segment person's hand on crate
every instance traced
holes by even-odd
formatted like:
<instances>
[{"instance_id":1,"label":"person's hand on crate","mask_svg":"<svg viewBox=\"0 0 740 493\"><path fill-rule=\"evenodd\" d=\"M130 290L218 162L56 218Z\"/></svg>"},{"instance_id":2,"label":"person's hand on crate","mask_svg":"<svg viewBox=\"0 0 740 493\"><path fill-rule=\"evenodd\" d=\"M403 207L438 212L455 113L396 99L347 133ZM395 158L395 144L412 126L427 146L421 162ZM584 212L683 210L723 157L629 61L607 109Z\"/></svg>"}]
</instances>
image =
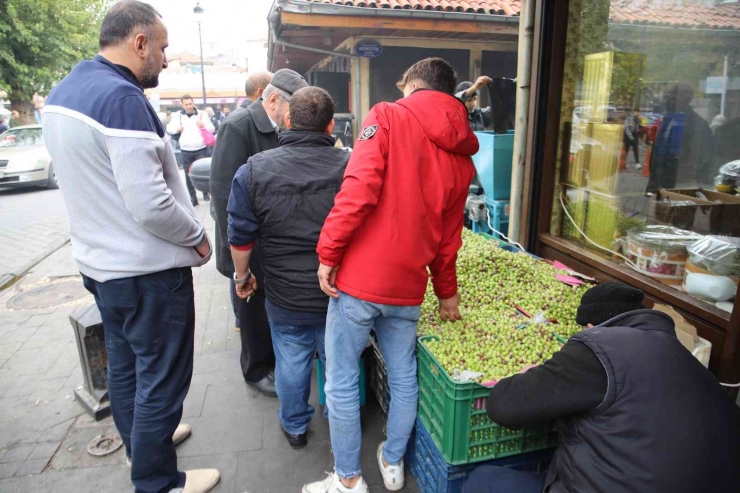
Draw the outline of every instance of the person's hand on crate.
<instances>
[{"instance_id":1,"label":"person's hand on crate","mask_svg":"<svg viewBox=\"0 0 740 493\"><path fill-rule=\"evenodd\" d=\"M447 299L440 299L439 301L440 319L444 321L454 321L461 320L462 316L459 310L459 304L461 300L461 295L458 293L452 297Z\"/></svg>"}]
</instances>

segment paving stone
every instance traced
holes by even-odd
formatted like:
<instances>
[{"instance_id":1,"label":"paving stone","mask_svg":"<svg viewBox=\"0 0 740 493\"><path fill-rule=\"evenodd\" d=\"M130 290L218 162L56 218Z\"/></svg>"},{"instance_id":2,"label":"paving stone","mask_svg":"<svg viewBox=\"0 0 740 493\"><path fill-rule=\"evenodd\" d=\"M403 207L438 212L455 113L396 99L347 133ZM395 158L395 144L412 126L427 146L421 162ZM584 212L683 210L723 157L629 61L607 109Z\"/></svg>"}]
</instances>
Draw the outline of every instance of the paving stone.
<instances>
[{"instance_id":1,"label":"paving stone","mask_svg":"<svg viewBox=\"0 0 740 493\"><path fill-rule=\"evenodd\" d=\"M183 419L201 416L202 411L208 387L207 385L191 385L188 394L184 403L183 414Z\"/></svg>"},{"instance_id":2,"label":"paving stone","mask_svg":"<svg viewBox=\"0 0 740 493\"><path fill-rule=\"evenodd\" d=\"M194 418L187 420L194 430L191 437L178 447L178 457L187 457L254 450L260 449L262 442L262 419L261 414L246 409L240 414L234 413L216 416Z\"/></svg>"},{"instance_id":3,"label":"paving stone","mask_svg":"<svg viewBox=\"0 0 740 493\"><path fill-rule=\"evenodd\" d=\"M13 476L23 463L24 462L10 462L8 463L0 464L0 479L9 478Z\"/></svg>"},{"instance_id":4,"label":"paving stone","mask_svg":"<svg viewBox=\"0 0 740 493\"><path fill-rule=\"evenodd\" d=\"M18 462L22 462L26 460L34 449L34 445L23 445L19 446L13 447L6 451L6 452L0 460L0 462L5 463Z\"/></svg>"},{"instance_id":5,"label":"paving stone","mask_svg":"<svg viewBox=\"0 0 740 493\"><path fill-rule=\"evenodd\" d=\"M123 464L125 460L125 455L123 446L117 451L107 456L101 457L96 457L87 453L87 444L96 436L108 434L117 434L116 426L110 426L106 428L90 428L72 429L68 435L61 444L57 452L51 461L51 468L58 471L60 470L94 468Z\"/></svg>"},{"instance_id":6,"label":"paving stone","mask_svg":"<svg viewBox=\"0 0 740 493\"><path fill-rule=\"evenodd\" d=\"M28 460L24 463L20 467L15 474L15 476L24 476L37 474L41 474L44 470L48 463L48 459L36 459L32 460Z\"/></svg>"},{"instance_id":7,"label":"paving stone","mask_svg":"<svg viewBox=\"0 0 740 493\"><path fill-rule=\"evenodd\" d=\"M188 470L210 468L218 469L221 475L221 479L219 483L210 493L243 493L244 489L240 489L236 483L237 477L238 453L204 455L193 457L181 457L178 450L178 469L182 471Z\"/></svg>"},{"instance_id":8,"label":"paving stone","mask_svg":"<svg viewBox=\"0 0 740 493\"><path fill-rule=\"evenodd\" d=\"M50 427L44 432L43 432L38 441L41 442L61 442L67 435L72 425L74 424L75 420L74 418L68 420L55 425Z\"/></svg>"},{"instance_id":9,"label":"paving stone","mask_svg":"<svg viewBox=\"0 0 740 493\"><path fill-rule=\"evenodd\" d=\"M54 443L44 443L36 445L27 460L38 460L42 459L48 462L53 456L59 447L61 443L58 442Z\"/></svg>"},{"instance_id":10,"label":"paving stone","mask_svg":"<svg viewBox=\"0 0 740 493\"><path fill-rule=\"evenodd\" d=\"M65 493L69 492L80 493L131 493L133 489L130 480L130 475L125 466L119 464L114 466L86 469L79 469L60 471L46 470L43 474L13 478L0 481L0 490L4 493Z\"/></svg>"}]
</instances>

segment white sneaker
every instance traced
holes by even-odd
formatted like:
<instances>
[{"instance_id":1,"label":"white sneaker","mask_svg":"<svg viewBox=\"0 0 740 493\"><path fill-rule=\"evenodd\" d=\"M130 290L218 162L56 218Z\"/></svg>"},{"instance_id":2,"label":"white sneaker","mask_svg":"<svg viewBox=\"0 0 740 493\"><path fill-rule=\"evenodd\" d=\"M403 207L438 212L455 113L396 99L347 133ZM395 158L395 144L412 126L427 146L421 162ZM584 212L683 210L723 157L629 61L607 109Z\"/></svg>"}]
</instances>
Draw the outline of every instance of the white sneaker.
<instances>
[{"instance_id":1,"label":"white sneaker","mask_svg":"<svg viewBox=\"0 0 740 493\"><path fill-rule=\"evenodd\" d=\"M376 455L377 455L378 464L386 489L390 491L400 491L404 486L405 479L404 468L404 463L403 458L399 465L389 465L387 468L383 463L383 447L386 442L381 442L378 447Z\"/></svg>"},{"instance_id":2,"label":"white sneaker","mask_svg":"<svg viewBox=\"0 0 740 493\"><path fill-rule=\"evenodd\" d=\"M328 473L328 475L324 480L304 485L301 493L369 493L368 485L362 477L354 487L355 488L346 488L341 482L339 476L335 473Z\"/></svg>"},{"instance_id":3,"label":"white sneaker","mask_svg":"<svg viewBox=\"0 0 740 493\"><path fill-rule=\"evenodd\" d=\"M634 169L636 170L640 170L644 167L640 164L636 164Z\"/></svg>"}]
</instances>

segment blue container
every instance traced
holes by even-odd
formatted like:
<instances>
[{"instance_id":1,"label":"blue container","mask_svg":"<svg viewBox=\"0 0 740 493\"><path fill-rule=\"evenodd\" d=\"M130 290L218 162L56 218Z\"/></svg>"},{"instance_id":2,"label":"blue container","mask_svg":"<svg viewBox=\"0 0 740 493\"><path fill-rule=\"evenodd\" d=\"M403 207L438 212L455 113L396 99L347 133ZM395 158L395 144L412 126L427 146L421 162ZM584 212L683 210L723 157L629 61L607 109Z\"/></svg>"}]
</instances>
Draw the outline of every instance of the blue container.
<instances>
[{"instance_id":1,"label":"blue container","mask_svg":"<svg viewBox=\"0 0 740 493\"><path fill-rule=\"evenodd\" d=\"M489 131L475 132L478 138L480 147L478 153L473 156L473 161L483 188L486 198L490 200L505 200L510 198L511 188L514 133L498 134Z\"/></svg>"},{"instance_id":2,"label":"blue container","mask_svg":"<svg viewBox=\"0 0 740 493\"><path fill-rule=\"evenodd\" d=\"M509 221L510 213L510 202L507 200L486 200L486 202L490 216L490 223L493 228L502 233L508 236ZM487 218L472 224L472 230L477 233L484 233L492 236L498 240L505 240L502 236L494 232L489 228Z\"/></svg>"},{"instance_id":3,"label":"blue container","mask_svg":"<svg viewBox=\"0 0 740 493\"><path fill-rule=\"evenodd\" d=\"M449 465L443 458L421 420L417 418L414 435L410 441L405 459L415 480L420 493L461 493L464 485L470 473L478 467L490 465L537 473L545 475L553 454L553 450L541 451L488 461L458 466Z\"/></svg>"},{"instance_id":4,"label":"blue container","mask_svg":"<svg viewBox=\"0 0 740 493\"><path fill-rule=\"evenodd\" d=\"M316 358L317 383L319 394L319 403L322 407L326 405L326 396L324 388L326 380L324 367L319 358ZM366 390L367 384L366 382L365 357L365 353L360 360L359 390L360 396L360 405L364 406L366 402Z\"/></svg>"}]
</instances>

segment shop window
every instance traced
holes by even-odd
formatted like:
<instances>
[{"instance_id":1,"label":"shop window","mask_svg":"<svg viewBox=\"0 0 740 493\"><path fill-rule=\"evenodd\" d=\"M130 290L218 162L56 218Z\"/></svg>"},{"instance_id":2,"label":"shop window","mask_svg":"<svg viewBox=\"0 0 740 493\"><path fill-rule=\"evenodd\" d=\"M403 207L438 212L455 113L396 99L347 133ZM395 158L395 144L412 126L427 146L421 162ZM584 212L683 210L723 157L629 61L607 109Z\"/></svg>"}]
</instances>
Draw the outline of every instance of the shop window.
<instances>
[{"instance_id":1,"label":"shop window","mask_svg":"<svg viewBox=\"0 0 740 493\"><path fill-rule=\"evenodd\" d=\"M590 250L667 286L687 293L729 318L734 306L740 272L740 3L675 0L571 0L568 21L557 168L550 232L568 240L576 248Z\"/></svg>"},{"instance_id":2,"label":"shop window","mask_svg":"<svg viewBox=\"0 0 740 493\"><path fill-rule=\"evenodd\" d=\"M391 102L399 99L403 96L396 86L405 70L415 63L423 59L431 57L439 57L444 59L452 65L458 73L460 80L466 80L470 71L470 54L469 50L384 46L382 56L370 59L370 102L372 106L380 102Z\"/></svg>"}]
</instances>

